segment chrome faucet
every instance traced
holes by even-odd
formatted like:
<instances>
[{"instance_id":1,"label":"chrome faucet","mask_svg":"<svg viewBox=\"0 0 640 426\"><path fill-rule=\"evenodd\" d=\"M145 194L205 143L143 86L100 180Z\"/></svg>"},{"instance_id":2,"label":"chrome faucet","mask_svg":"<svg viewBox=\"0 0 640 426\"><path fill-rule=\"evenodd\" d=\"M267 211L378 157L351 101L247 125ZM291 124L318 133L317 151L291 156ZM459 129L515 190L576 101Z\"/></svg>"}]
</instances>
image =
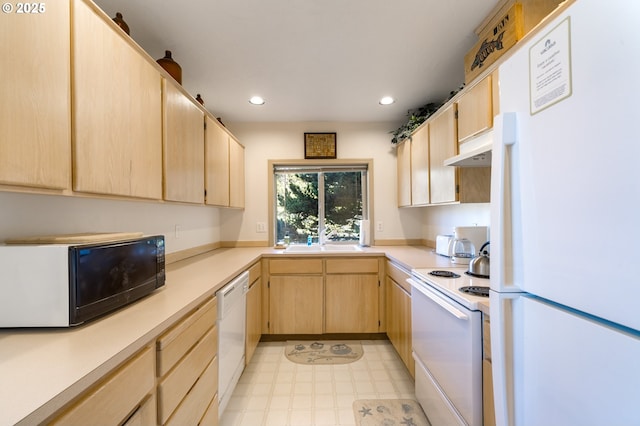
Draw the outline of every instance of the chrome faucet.
<instances>
[{"instance_id":1,"label":"chrome faucet","mask_svg":"<svg viewBox=\"0 0 640 426\"><path fill-rule=\"evenodd\" d=\"M327 234L326 230L327 232L326 226L324 226L319 229L318 241L319 245L325 245L328 238L335 234L335 231L331 231Z\"/></svg>"}]
</instances>

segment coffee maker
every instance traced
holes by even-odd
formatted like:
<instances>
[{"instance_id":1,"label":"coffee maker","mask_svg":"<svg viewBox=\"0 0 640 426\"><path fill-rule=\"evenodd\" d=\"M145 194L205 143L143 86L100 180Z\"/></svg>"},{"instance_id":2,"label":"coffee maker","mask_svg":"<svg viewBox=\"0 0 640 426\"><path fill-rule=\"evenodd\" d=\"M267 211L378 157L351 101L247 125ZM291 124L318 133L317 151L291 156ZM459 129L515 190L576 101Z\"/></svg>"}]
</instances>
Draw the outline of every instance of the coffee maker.
<instances>
[{"instance_id":1,"label":"coffee maker","mask_svg":"<svg viewBox=\"0 0 640 426\"><path fill-rule=\"evenodd\" d=\"M471 260L477 255L480 248L485 242L489 240L488 230L488 226L461 226L453 228L453 237L451 240L449 247L449 253L452 263L459 264L468 265Z\"/></svg>"}]
</instances>

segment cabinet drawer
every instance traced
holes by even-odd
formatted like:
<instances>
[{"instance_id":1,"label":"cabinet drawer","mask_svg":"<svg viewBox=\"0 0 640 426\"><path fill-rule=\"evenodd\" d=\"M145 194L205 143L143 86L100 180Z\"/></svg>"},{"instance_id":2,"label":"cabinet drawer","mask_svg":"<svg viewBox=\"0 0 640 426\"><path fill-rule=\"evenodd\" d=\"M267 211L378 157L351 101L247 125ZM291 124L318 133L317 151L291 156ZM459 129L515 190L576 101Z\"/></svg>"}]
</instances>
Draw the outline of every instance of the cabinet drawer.
<instances>
[{"instance_id":1,"label":"cabinet drawer","mask_svg":"<svg viewBox=\"0 0 640 426\"><path fill-rule=\"evenodd\" d=\"M161 337L157 339L156 347L157 351L157 375L162 376L168 372L175 364L179 360L188 352L199 339L215 324L217 317L217 298L212 298L195 311L165 333Z\"/></svg>"},{"instance_id":2,"label":"cabinet drawer","mask_svg":"<svg viewBox=\"0 0 640 426\"><path fill-rule=\"evenodd\" d=\"M396 283L401 287L409 294L411 294L411 286L405 281L411 277L399 267L391 262L387 261L387 275Z\"/></svg>"},{"instance_id":3,"label":"cabinet drawer","mask_svg":"<svg viewBox=\"0 0 640 426\"><path fill-rule=\"evenodd\" d=\"M151 348L146 348L125 364L98 386L91 391L69 410L54 420L51 425L71 425L94 424L98 412L100 422L104 424L121 424L147 395L151 393L154 385L153 363L153 353Z\"/></svg>"},{"instance_id":4,"label":"cabinet drawer","mask_svg":"<svg viewBox=\"0 0 640 426\"><path fill-rule=\"evenodd\" d=\"M146 399L134 413L135 414L131 415L123 425L124 426L141 426L152 425L156 424L156 401L155 394L152 394Z\"/></svg>"},{"instance_id":5,"label":"cabinet drawer","mask_svg":"<svg viewBox=\"0 0 640 426\"><path fill-rule=\"evenodd\" d=\"M206 412L199 425L200 426L218 426L219 410L218 394L216 394L214 398L211 402Z\"/></svg>"},{"instance_id":6,"label":"cabinet drawer","mask_svg":"<svg viewBox=\"0 0 640 426\"><path fill-rule=\"evenodd\" d=\"M217 391L218 377L218 357L215 357L209 364L202 375L170 418L166 425L197 425L205 414Z\"/></svg>"},{"instance_id":7,"label":"cabinet drawer","mask_svg":"<svg viewBox=\"0 0 640 426\"><path fill-rule=\"evenodd\" d=\"M378 258L350 258L346 259L343 258L339 259L326 259L326 272L330 274L349 273L378 273Z\"/></svg>"},{"instance_id":8,"label":"cabinet drawer","mask_svg":"<svg viewBox=\"0 0 640 426\"><path fill-rule=\"evenodd\" d=\"M158 387L158 413L160 423L164 424L184 398L188 392L214 357L217 351L217 327L213 327L206 335L160 383Z\"/></svg>"},{"instance_id":9,"label":"cabinet drawer","mask_svg":"<svg viewBox=\"0 0 640 426\"><path fill-rule=\"evenodd\" d=\"M312 259L287 259L269 260L269 269L271 274L321 274L323 271L322 259L318 258Z\"/></svg>"},{"instance_id":10,"label":"cabinet drawer","mask_svg":"<svg viewBox=\"0 0 640 426\"><path fill-rule=\"evenodd\" d=\"M249 268L249 283L251 284L255 282L261 275L261 263L262 262L258 261Z\"/></svg>"}]
</instances>

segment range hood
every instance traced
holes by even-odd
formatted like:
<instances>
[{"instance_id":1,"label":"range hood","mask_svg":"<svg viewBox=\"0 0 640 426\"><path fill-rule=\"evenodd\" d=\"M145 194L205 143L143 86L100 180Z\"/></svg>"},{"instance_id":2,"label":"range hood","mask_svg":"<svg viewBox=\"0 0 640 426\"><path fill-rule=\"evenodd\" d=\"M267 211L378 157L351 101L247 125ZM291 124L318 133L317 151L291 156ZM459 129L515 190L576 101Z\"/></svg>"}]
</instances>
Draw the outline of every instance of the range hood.
<instances>
[{"instance_id":1,"label":"range hood","mask_svg":"<svg viewBox=\"0 0 640 426\"><path fill-rule=\"evenodd\" d=\"M460 154L453 157L449 158L444 161L444 166L473 167L491 167L491 152L493 141L493 129L467 141L460 145Z\"/></svg>"}]
</instances>

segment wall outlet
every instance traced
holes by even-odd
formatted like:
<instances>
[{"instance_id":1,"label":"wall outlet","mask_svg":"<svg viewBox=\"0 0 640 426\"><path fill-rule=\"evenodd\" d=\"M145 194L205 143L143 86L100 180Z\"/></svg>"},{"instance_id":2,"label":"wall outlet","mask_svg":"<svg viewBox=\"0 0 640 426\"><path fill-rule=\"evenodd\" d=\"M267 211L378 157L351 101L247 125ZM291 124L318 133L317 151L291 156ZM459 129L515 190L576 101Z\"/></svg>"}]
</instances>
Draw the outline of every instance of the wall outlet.
<instances>
[{"instance_id":1,"label":"wall outlet","mask_svg":"<svg viewBox=\"0 0 640 426\"><path fill-rule=\"evenodd\" d=\"M176 224L175 227L175 237L176 239L180 239L182 235L182 230L181 226Z\"/></svg>"},{"instance_id":2,"label":"wall outlet","mask_svg":"<svg viewBox=\"0 0 640 426\"><path fill-rule=\"evenodd\" d=\"M382 221L378 221L376 224L376 231L379 232L383 232L384 228L383 226L383 222Z\"/></svg>"},{"instance_id":3,"label":"wall outlet","mask_svg":"<svg viewBox=\"0 0 640 426\"><path fill-rule=\"evenodd\" d=\"M264 222L257 222L256 225L256 232L259 233L265 233L267 232L266 227L266 223Z\"/></svg>"}]
</instances>

